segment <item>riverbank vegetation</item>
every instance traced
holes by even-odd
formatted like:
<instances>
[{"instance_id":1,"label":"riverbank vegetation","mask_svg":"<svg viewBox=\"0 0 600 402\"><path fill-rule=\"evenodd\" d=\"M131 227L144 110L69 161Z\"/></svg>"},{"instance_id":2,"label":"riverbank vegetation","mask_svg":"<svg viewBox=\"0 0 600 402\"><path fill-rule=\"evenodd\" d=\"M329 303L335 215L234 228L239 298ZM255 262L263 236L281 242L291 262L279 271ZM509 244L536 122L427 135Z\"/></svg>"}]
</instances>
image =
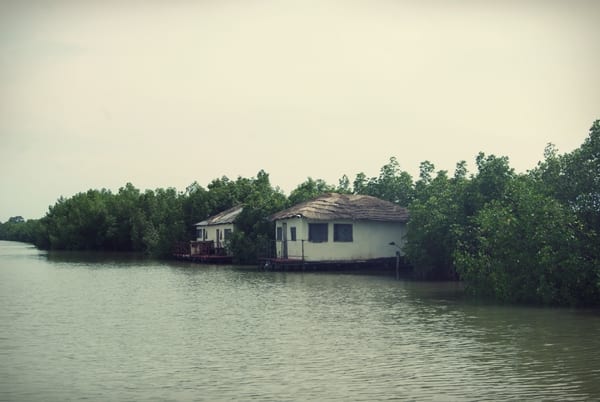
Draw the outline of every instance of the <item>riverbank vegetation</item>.
<instances>
[{"instance_id":1,"label":"riverbank vegetation","mask_svg":"<svg viewBox=\"0 0 600 402\"><path fill-rule=\"evenodd\" d=\"M378 176L371 177L359 172L352 182L345 174L336 186L312 177L300 184L287 196L271 184L267 173L261 170L255 177L231 179L224 177L215 179L205 188L194 182L181 193L172 188L141 191L129 183L114 193L108 190L91 190L58 200L40 220L26 220L16 216L0 226L0 239L24 241L45 249L137 251L161 257L168 256L174 243L192 239L194 235L193 223L243 202L246 206L238 221L239 229L231 240L230 247L238 263L252 263L266 250L273 235L273 225L265 218L277 211L330 191L371 195L408 207L411 214L405 251L417 277L424 279L462 279L472 294L504 301L558 305L600 305L600 120L594 123L584 143L571 153L560 154L551 144L546 147L543 161L526 173L518 174L510 166L508 158L481 153L476 156L476 172L468 173L465 161L458 162L454 172L440 171L429 161L421 162L419 177L414 180L393 157L382 167Z\"/></svg>"}]
</instances>

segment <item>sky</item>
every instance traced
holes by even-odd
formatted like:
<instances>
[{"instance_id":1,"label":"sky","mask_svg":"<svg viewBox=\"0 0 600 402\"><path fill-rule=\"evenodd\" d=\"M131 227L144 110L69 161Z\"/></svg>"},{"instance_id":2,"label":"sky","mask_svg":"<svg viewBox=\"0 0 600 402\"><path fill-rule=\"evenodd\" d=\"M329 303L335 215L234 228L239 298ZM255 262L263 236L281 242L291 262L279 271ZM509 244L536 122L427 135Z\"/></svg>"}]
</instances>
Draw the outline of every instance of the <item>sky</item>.
<instances>
[{"instance_id":1,"label":"sky","mask_svg":"<svg viewBox=\"0 0 600 402\"><path fill-rule=\"evenodd\" d=\"M309 177L335 184L345 173L352 181L359 171L373 177L394 156L402 169L417 177L420 162L427 160L452 173L457 162L464 160L473 174L477 152L506 156L518 173L535 167L547 143L553 143L562 154L580 146L600 113L600 2L591 0L319 0L53 1L5 0L0 3L0 221L19 215L28 219L41 218L60 196L69 197L92 188L117 190L129 182L141 190L172 187L182 191L194 181L205 187L216 177L254 177L262 168L286 194Z\"/></svg>"}]
</instances>

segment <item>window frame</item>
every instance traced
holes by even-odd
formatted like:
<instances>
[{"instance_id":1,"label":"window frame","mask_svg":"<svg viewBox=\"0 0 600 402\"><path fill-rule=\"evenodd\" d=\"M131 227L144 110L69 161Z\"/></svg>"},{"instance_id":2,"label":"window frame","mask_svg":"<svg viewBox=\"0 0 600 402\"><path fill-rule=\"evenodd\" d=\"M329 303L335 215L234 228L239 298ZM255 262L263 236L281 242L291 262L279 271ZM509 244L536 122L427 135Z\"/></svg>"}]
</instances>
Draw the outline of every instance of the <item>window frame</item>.
<instances>
[{"instance_id":1,"label":"window frame","mask_svg":"<svg viewBox=\"0 0 600 402\"><path fill-rule=\"evenodd\" d=\"M314 223L309 223L308 226L309 232L308 241L314 243L324 243L328 242L328 232L329 223L316 222ZM322 235L324 231L324 236Z\"/></svg>"},{"instance_id":2,"label":"window frame","mask_svg":"<svg viewBox=\"0 0 600 402\"><path fill-rule=\"evenodd\" d=\"M349 243L353 242L353 224L349 223L334 223L333 228L333 242ZM349 231L348 230L349 227ZM349 232L349 236L348 235Z\"/></svg>"},{"instance_id":3,"label":"window frame","mask_svg":"<svg viewBox=\"0 0 600 402\"><path fill-rule=\"evenodd\" d=\"M290 241L297 241L297 230L295 226L291 226L290 229Z\"/></svg>"}]
</instances>

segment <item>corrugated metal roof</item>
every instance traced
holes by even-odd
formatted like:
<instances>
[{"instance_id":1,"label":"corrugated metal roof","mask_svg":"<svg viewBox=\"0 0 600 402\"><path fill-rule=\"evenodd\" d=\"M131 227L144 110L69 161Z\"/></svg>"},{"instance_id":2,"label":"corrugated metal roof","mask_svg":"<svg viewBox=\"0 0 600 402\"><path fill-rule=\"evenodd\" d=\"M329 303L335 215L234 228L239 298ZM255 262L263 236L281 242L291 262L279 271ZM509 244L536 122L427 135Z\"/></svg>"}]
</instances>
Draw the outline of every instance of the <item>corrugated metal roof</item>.
<instances>
[{"instance_id":1,"label":"corrugated metal roof","mask_svg":"<svg viewBox=\"0 0 600 402\"><path fill-rule=\"evenodd\" d=\"M243 205L239 205L212 216L203 221L196 223L195 226L206 226L224 224L234 223L237 217L243 210Z\"/></svg>"},{"instance_id":2,"label":"corrugated metal roof","mask_svg":"<svg viewBox=\"0 0 600 402\"><path fill-rule=\"evenodd\" d=\"M407 209L390 202L382 200L378 198L366 195L354 195L331 193L326 193L312 200L304 202L270 216L270 220L276 220L297 217L302 217L314 220L363 220L380 221L407 222L409 217L409 213Z\"/></svg>"}]
</instances>

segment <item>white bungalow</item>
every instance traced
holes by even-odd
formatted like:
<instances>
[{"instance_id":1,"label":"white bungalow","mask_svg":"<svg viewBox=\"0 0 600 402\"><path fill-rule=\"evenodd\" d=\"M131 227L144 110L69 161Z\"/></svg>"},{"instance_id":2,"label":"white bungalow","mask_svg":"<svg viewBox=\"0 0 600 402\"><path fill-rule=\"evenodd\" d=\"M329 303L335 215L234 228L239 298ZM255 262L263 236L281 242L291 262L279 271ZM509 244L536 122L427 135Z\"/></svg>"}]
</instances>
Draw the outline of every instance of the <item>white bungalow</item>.
<instances>
[{"instance_id":1,"label":"white bungalow","mask_svg":"<svg viewBox=\"0 0 600 402\"><path fill-rule=\"evenodd\" d=\"M208 255L212 254L225 255L225 247L232 234L235 229L235 221L243 209L243 205L239 205L229 209L195 224L196 230L196 241L191 241L191 255Z\"/></svg>"},{"instance_id":2,"label":"white bungalow","mask_svg":"<svg viewBox=\"0 0 600 402\"><path fill-rule=\"evenodd\" d=\"M276 252L279 259L301 260L307 262L352 262L394 258L398 250L402 255L402 247L405 241L406 225L409 215L407 209L372 196L328 193L270 216L276 225Z\"/></svg>"}]
</instances>

